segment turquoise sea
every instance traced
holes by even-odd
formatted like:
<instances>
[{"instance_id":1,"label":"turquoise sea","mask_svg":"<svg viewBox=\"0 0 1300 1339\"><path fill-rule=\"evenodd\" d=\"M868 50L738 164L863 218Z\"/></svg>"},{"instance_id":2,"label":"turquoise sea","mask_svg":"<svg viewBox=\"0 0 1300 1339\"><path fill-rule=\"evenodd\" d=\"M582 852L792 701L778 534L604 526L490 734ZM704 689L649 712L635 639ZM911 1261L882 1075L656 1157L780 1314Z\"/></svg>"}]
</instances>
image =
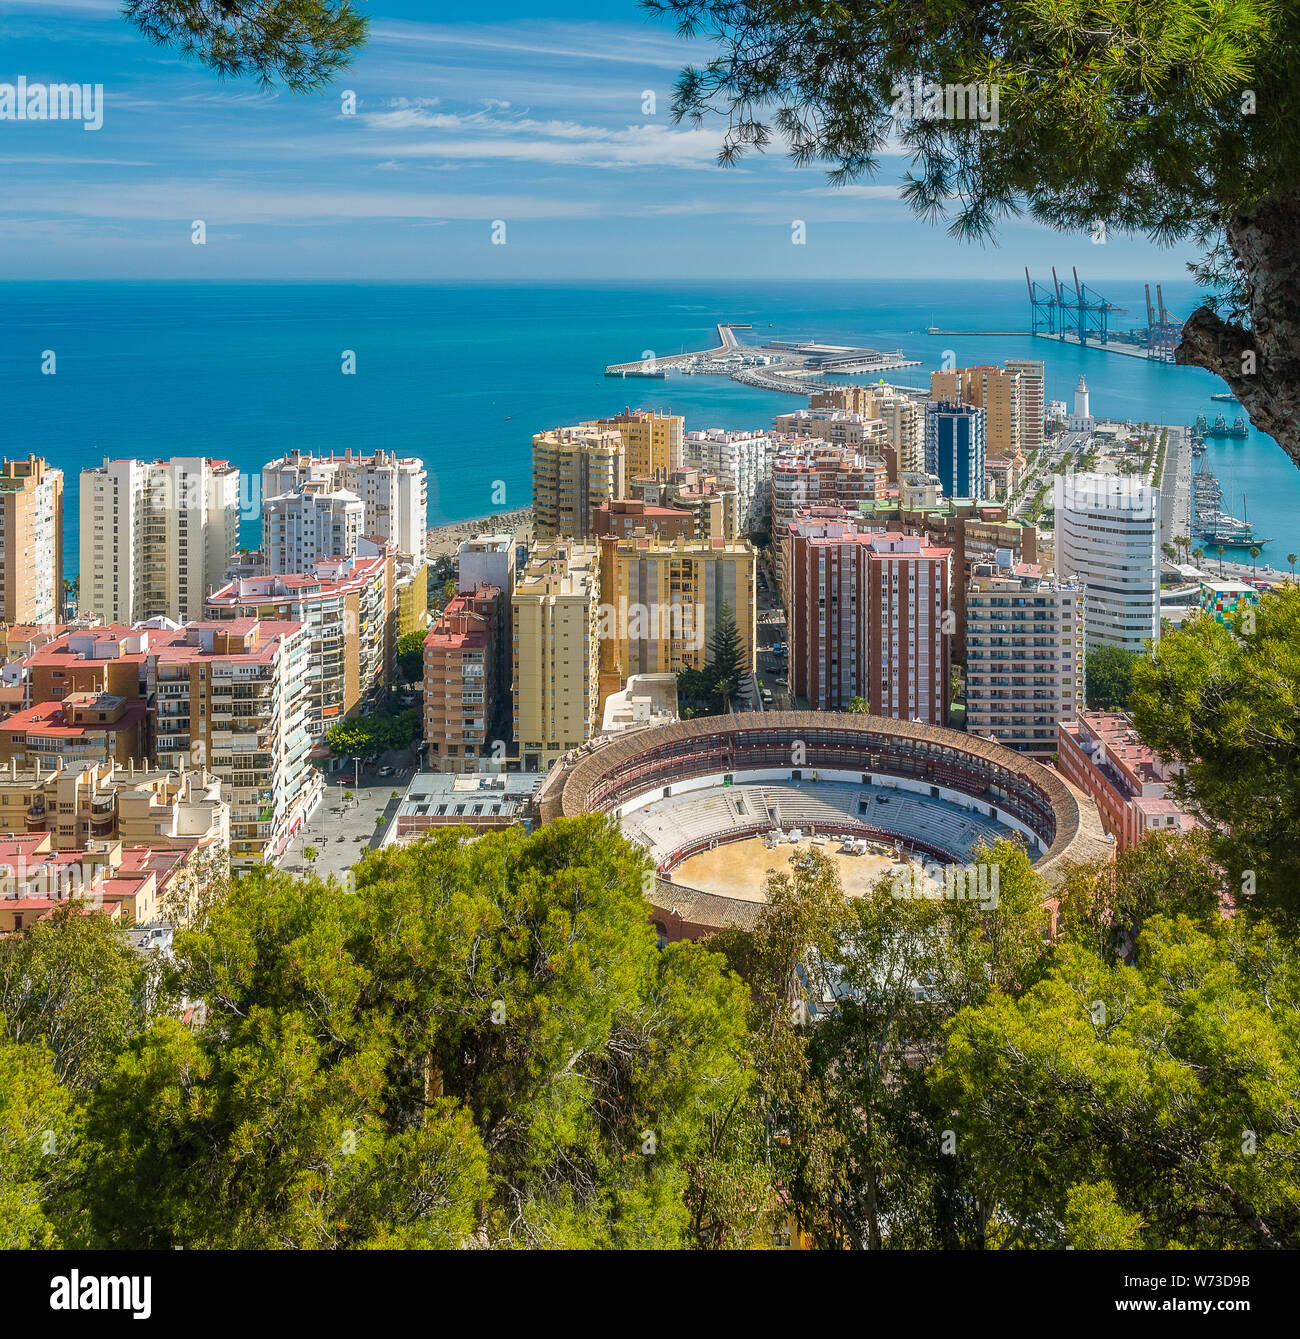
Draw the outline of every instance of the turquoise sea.
<instances>
[{"instance_id":1,"label":"turquoise sea","mask_svg":"<svg viewBox=\"0 0 1300 1339\"><path fill-rule=\"evenodd\" d=\"M619 381L602 376L606 363L713 346L717 320L754 323L752 338L789 337L901 349L924 365L892 374L890 379L922 386L950 348L960 365L1030 356L1047 362L1047 398L1069 399L1080 372L1087 376L1095 415L1182 422L1226 408L1208 399L1224 386L1210 374L1026 337L927 336L924 329L1028 329L1025 286L999 281L897 281L833 282L600 283L506 286L497 284L0 282L0 450L6 455L42 454L66 471L67 575L77 570L77 474L104 456L207 454L251 471L286 448L371 451L378 447L423 457L429 470L429 523L435 525L525 505L529 499L532 432L633 404L684 413L688 427L766 428L774 414L802 406L801 397L747 388L723 378L670 376L666 381ZM1261 561L1282 568L1287 552L1300 550L1300 473L1270 439L1253 431L1245 441L1212 444L1210 462L1271 543ZM1145 324L1141 285L1095 280L1106 297L1129 310L1120 325ZM1185 316L1196 303L1192 284L1165 284L1169 308ZM345 349L355 353L356 375L340 372ZM46 350L56 354L55 375L41 374ZM257 520L249 519L243 537L256 540Z\"/></svg>"}]
</instances>

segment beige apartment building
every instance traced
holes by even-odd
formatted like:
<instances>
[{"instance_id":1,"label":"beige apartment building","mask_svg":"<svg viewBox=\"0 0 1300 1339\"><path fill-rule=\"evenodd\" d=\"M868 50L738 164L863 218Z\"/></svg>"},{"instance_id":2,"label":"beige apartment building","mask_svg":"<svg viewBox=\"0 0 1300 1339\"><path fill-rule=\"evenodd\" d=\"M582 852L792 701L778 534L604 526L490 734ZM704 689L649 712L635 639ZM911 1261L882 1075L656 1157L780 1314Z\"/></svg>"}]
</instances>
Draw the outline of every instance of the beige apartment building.
<instances>
[{"instance_id":1,"label":"beige apartment building","mask_svg":"<svg viewBox=\"0 0 1300 1339\"><path fill-rule=\"evenodd\" d=\"M936 402L968 405L985 410L985 453L997 457L1014 456L1021 447L1021 395L1019 373L1005 371L994 366L983 365L971 368L931 372L931 399Z\"/></svg>"},{"instance_id":2,"label":"beige apartment building","mask_svg":"<svg viewBox=\"0 0 1300 1339\"><path fill-rule=\"evenodd\" d=\"M353 713L382 686L391 682L397 626L393 554L388 551L374 556L318 559L306 573L236 578L208 596L205 614L211 620L264 619L305 623L309 629L307 731L314 737L323 736L333 723Z\"/></svg>"},{"instance_id":3,"label":"beige apartment building","mask_svg":"<svg viewBox=\"0 0 1300 1339\"><path fill-rule=\"evenodd\" d=\"M872 415L883 424L885 445L878 450L886 462L889 483L898 483L904 474L924 471L925 465L924 410L915 400L900 394L876 391L871 396Z\"/></svg>"},{"instance_id":4,"label":"beige apartment building","mask_svg":"<svg viewBox=\"0 0 1300 1339\"><path fill-rule=\"evenodd\" d=\"M583 422L580 426L591 429L618 431L625 448L625 466L627 477L670 473L683 465L683 439L684 417L654 411L625 409L622 414Z\"/></svg>"},{"instance_id":5,"label":"beige apartment building","mask_svg":"<svg viewBox=\"0 0 1300 1339\"><path fill-rule=\"evenodd\" d=\"M604 502L625 496L626 468L626 449L621 431L588 426L576 426L539 433L533 437L533 495L535 539L543 544L557 539L590 540L594 534L592 512Z\"/></svg>"},{"instance_id":6,"label":"beige apartment building","mask_svg":"<svg viewBox=\"0 0 1300 1339\"><path fill-rule=\"evenodd\" d=\"M44 459L31 455L25 460L5 460L0 467L0 623L7 625L50 625L58 621L62 605L62 581L63 471L51 468Z\"/></svg>"},{"instance_id":7,"label":"beige apartment building","mask_svg":"<svg viewBox=\"0 0 1300 1339\"><path fill-rule=\"evenodd\" d=\"M722 608L730 608L737 628L745 669L754 668L756 640L756 554L745 541L667 539L639 534L627 539L603 541L601 565L603 584L600 616L602 671L617 668L620 688L630 675L671 673L704 668ZM602 699L614 684L602 674Z\"/></svg>"},{"instance_id":8,"label":"beige apartment building","mask_svg":"<svg viewBox=\"0 0 1300 1339\"><path fill-rule=\"evenodd\" d=\"M597 547L562 541L540 548L518 578L512 600L513 666L513 731L524 771L546 770L568 750L578 747L594 733L598 720L598 610L601 582Z\"/></svg>"},{"instance_id":9,"label":"beige apartment building","mask_svg":"<svg viewBox=\"0 0 1300 1339\"><path fill-rule=\"evenodd\" d=\"M1004 365L1006 373L1018 375L1020 386L1020 447L1023 452L1034 451L1042 447L1045 403L1045 363L1039 360L1007 359Z\"/></svg>"},{"instance_id":10,"label":"beige apartment building","mask_svg":"<svg viewBox=\"0 0 1300 1339\"><path fill-rule=\"evenodd\" d=\"M231 862L235 868L246 868L278 859L294 832L321 797L322 778L307 760L311 742L308 732L310 629L303 622L242 619L195 624L151 638L143 654L149 692L154 701L154 750L160 765L204 767L218 777L231 809Z\"/></svg>"},{"instance_id":11,"label":"beige apartment building","mask_svg":"<svg viewBox=\"0 0 1300 1339\"><path fill-rule=\"evenodd\" d=\"M230 833L229 806L222 796L220 780L204 770L160 770L130 762L125 766L99 762L49 768L39 764L23 767L14 760L0 770L0 830L11 833L48 833L56 850L78 849L93 841L120 840L128 846L184 847L193 842L228 849Z\"/></svg>"},{"instance_id":12,"label":"beige apartment building","mask_svg":"<svg viewBox=\"0 0 1300 1339\"><path fill-rule=\"evenodd\" d=\"M809 400L809 408L813 410L835 410L860 414L871 414L870 404L873 395L869 387L854 385L835 385L824 387L812 393Z\"/></svg>"},{"instance_id":13,"label":"beige apartment building","mask_svg":"<svg viewBox=\"0 0 1300 1339\"><path fill-rule=\"evenodd\" d=\"M240 500L239 471L226 462L197 457L176 457L168 461L105 460L103 465L80 472L80 577L79 610L111 623L133 623L160 616L179 621L201 620L205 595L224 581L227 563L237 548Z\"/></svg>"},{"instance_id":14,"label":"beige apartment building","mask_svg":"<svg viewBox=\"0 0 1300 1339\"><path fill-rule=\"evenodd\" d=\"M1077 581L1056 581L1038 565L1018 563L1013 565L977 564L965 592L965 632L967 688L966 730L1023 752L1046 755L1058 752L1060 728L1074 724L1084 705L1084 591Z\"/></svg>"}]
</instances>

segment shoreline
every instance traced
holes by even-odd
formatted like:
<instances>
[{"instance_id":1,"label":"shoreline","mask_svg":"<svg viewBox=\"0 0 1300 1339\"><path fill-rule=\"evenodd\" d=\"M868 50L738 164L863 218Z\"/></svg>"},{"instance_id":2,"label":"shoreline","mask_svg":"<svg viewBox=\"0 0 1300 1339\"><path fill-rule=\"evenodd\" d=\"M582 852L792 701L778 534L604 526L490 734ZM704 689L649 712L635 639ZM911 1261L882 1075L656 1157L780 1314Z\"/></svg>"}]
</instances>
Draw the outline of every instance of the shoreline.
<instances>
[{"instance_id":1,"label":"shoreline","mask_svg":"<svg viewBox=\"0 0 1300 1339\"><path fill-rule=\"evenodd\" d=\"M518 537L523 533L524 540L531 539L533 505L468 520L448 523L441 526L429 528L426 533L426 556L431 559L446 555L455 555L460 542L479 534L510 533Z\"/></svg>"}]
</instances>

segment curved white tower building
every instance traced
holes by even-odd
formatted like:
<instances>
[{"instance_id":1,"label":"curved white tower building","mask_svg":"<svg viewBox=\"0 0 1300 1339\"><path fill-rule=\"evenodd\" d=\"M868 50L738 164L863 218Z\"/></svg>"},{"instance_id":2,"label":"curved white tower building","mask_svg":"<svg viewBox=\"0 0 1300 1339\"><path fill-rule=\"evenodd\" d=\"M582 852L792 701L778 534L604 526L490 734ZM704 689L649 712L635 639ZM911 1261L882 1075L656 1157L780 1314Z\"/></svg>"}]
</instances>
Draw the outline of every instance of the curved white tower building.
<instances>
[{"instance_id":1,"label":"curved white tower building","mask_svg":"<svg viewBox=\"0 0 1300 1339\"><path fill-rule=\"evenodd\" d=\"M1062 580L1077 576L1085 591L1085 638L1087 647L1104 644L1142 651L1146 640L1159 638L1159 554L1160 508L1159 490L1129 476L1077 474L1055 477L1055 571Z\"/></svg>"}]
</instances>

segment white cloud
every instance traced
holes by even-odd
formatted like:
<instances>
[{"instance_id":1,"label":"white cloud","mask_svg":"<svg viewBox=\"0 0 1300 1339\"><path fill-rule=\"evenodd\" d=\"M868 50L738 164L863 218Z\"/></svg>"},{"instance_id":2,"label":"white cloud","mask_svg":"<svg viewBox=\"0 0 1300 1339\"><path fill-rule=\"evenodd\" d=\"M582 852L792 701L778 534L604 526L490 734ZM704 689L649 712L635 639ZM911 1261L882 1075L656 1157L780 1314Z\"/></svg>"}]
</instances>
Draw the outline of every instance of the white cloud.
<instances>
[{"instance_id":1,"label":"white cloud","mask_svg":"<svg viewBox=\"0 0 1300 1339\"><path fill-rule=\"evenodd\" d=\"M346 152L379 154L385 157L429 157L490 161L509 160L590 168L647 167L709 168L714 166L721 143L721 133L705 128L678 129L662 124L627 125L611 129L570 120L502 116L493 109L461 114L405 105L387 110L361 113L357 118L366 130L386 133L419 132L432 137L402 141L387 139L378 144L363 139L340 147Z\"/></svg>"}]
</instances>

